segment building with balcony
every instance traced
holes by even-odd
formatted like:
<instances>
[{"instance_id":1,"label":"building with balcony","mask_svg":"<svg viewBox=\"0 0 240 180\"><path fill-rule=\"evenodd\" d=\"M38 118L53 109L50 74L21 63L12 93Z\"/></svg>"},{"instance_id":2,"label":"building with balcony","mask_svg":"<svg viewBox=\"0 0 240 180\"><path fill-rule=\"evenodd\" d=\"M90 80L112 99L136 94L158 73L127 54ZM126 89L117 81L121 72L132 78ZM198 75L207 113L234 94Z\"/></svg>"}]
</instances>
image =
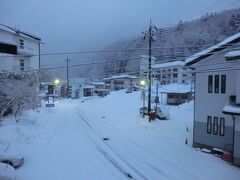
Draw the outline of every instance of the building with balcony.
<instances>
[{"instance_id":1,"label":"building with balcony","mask_svg":"<svg viewBox=\"0 0 240 180\"><path fill-rule=\"evenodd\" d=\"M41 38L35 35L29 34L31 33L24 32L18 29L9 27L4 25L0 25L0 71L5 72L15 72L32 70L39 69L40 59L40 46Z\"/></svg>"}]
</instances>

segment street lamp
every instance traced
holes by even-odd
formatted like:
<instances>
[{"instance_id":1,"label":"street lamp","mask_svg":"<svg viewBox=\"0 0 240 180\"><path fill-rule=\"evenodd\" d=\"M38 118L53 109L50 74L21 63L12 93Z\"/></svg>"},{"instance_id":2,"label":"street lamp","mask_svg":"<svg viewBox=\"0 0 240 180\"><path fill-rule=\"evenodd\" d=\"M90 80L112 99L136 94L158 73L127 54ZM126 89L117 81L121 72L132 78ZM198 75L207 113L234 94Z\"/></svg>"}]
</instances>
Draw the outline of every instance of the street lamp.
<instances>
[{"instance_id":1,"label":"street lamp","mask_svg":"<svg viewBox=\"0 0 240 180\"><path fill-rule=\"evenodd\" d=\"M143 80L141 80L140 83L141 86L144 87L145 87L146 82Z\"/></svg>"},{"instance_id":2,"label":"street lamp","mask_svg":"<svg viewBox=\"0 0 240 180\"><path fill-rule=\"evenodd\" d=\"M146 84L145 80L141 80L140 83L142 91L143 103L143 107L142 110L143 108L142 114L143 112L143 117L144 119L145 107L145 84Z\"/></svg>"},{"instance_id":3,"label":"street lamp","mask_svg":"<svg viewBox=\"0 0 240 180\"><path fill-rule=\"evenodd\" d=\"M55 79L54 82L55 86L59 85L60 81L59 79Z\"/></svg>"}]
</instances>

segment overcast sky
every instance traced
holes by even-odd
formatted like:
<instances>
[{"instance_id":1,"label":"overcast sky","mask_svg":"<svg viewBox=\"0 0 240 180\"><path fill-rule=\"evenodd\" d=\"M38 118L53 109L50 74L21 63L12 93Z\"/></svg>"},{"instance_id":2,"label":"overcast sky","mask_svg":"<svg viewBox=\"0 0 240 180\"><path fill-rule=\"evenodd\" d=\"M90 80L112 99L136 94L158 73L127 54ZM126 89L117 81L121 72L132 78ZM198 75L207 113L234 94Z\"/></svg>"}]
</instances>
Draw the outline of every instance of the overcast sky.
<instances>
[{"instance_id":1,"label":"overcast sky","mask_svg":"<svg viewBox=\"0 0 240 180\"><path fill-rule=\"evenodd\" d=\"M45 43L42 48L44 52L75 51L99 49L114 41L140 35L144 28L149 23L149 19L152 18L153 23L160 27L173 26L180 20L184 21L194 19L207 12L212 11L219 11L240 6L240 2L235 0L117 0L32 0L0 0L0 22L7 25L19 27L21 29L40 36Z\"/></svg>"}]
</instances>

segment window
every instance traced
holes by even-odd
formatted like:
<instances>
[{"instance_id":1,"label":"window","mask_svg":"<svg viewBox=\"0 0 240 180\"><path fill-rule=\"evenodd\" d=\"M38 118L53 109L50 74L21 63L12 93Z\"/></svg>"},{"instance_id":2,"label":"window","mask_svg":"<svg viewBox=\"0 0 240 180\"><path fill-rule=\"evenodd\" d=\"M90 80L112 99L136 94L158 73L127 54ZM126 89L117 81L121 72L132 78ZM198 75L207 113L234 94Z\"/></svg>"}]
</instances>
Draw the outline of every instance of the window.
<instances>
[{"instance_id":1,"label":"window","mask_svg":"<svg viewBox=\"0 0 240 180\"><path fill-rule=\"evenodd\" d=\"M213 126L213 134L217 135L218 133L218 117L214 117Z\"/></svg>"},{"instance_id":2,"label":"window","mask_svg":"<svg viewBox=\"0 0 240 180\"><path fill-rule=\"evenodd\" d=\"M187 74L183 74L183 77L187 77Z\"/></svg>"},{"instance_id":3,"label":"window","mask_svg":"<svg viewBox=\"0 0 240 180\"><path fill-rule=\"evenodd\" d=\"M19 46L20 48L24 48L24 40L20 39L19 42Z\"/></svg>"},{"instance_id":4,"label":"window","mask_svg":"<svg viewBox=\"0 0 240 180\"><path fill-rule=\"evenodd\" d=\"M212 93L213 85L213 77L214 76L210 75L208 77L208 93Z\"/></svg>"},{"instance_id":5,"label":"window","mask_svg":"<svg viewBox=\"0 0 240 180\"><path fill-rule=\"evenodd\" d=\"M24 59L20 59L20 70L23 71L24 71L25 67L24 69Z\"/></svg>"},{"instance_id":6,"label":"window","mask_svg":"<svg viewBox=\"0 0 240 180\"><path fill-rule=\"evenodd\" d=\"M168 69L168 72L171 72L171 69Z\"/></svg>"},{"instance_id":7,"label":"window","mask_svg":"<svg viewBox=\"0 0 240 180\"><path fill-rule=\"evenodd\" d=\"M207 133L210 134L211 134L212 130L212 118L213 117L209 116L207 118Z\"/></svg>"},{"instance_id":8,"label":"window","mask_svg":"<svg viewBox=\"0 0 240 180\"><path fill-rule=\"evenodd\" d=\"M171 99L175 98L174 97L174 95L172 94L168 94L168 98Z\"/></svg>"},{"instance_id":9,"label":"window","mask_svg":"<svg viewBox=\"0 0 240 180\"><path fill-rule=\"evenodd\" d=\"M177 78L178 76L178 74L173 74L173 77Z\"/></svg>"},{"instance_id":10,"label":"window","mask_svg":"<svg viewBox=\"0 0 240 180\"><path fill-rule=\"evenodd\" d=\"M171 74L169 74L166 76L170 78L171 76Z\"/></svg>"},{"instance_id":11,"label":"window","mask_svg":"<svg viewBox=\"0 0 240 180\"><path fill-rule=\"evenodd\" d=\"M173 72L177 72L179 70L175 68L174 67Z\"/></svg>"},{"instance_id":12,"label":"window","mask_svg":"<svg viewBox=\"0 0 240 180\"><path fill-rule=\"evenodd\" d=\"M214 86L215 84L214 88L214 92L216 93L219 93L219 75L215 75L215 81Z\"/></svg>"},{"instance_id":13,"label":"window","mask_svg":"<svg viewBox=\"0 0 240 180\"><path fill-rule=\"evenodd\" d=\"M219 131L221 132L219 132L221 136L224 136L225 132L225 118L220 118L220 130Z\"/></svg>"},{"instance_id":14,"label":"window","mask_svg":"<svg viewBox=\"0 0 240 180\"><path fill-rule=\"evenodd\" d=\"M221 93L226 93L226 75L221 75Z\"/></svg>"},{"instance_id":15,"label":"window","mask_svg":"<svg viewBox=\"0 0 240 180\"><path fill-rule=\"evenodd\" d=\"M3 43L0 42L0 53L15 54L17 54L17 46L13 45L11 45Z\"/></svg>"}]
</instances>

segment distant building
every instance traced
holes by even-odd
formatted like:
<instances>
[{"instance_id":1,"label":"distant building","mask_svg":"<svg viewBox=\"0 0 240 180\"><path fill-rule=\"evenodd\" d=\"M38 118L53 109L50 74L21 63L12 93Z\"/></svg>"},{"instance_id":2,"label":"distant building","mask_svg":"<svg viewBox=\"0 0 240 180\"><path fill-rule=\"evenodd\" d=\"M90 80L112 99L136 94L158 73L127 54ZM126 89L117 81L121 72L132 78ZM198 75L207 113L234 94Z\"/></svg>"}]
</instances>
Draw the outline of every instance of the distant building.
<instances>
[{"instance_id":1,"label":"distant building","mask_svg":"<svg viewBox=\"0 0 240 180\"><path fill-rule=\"evenodd\" d=\"M30 70L39 69L40 51L40 46L41 38L35 35L29 34L31 33L24 32L18 29L11 28L6 26L0 25L0 61L1 65L0 67L0 71L13 72Z\"/></svg>"},{"instance_id":2,"label":"distant building","mask_svg":"<svg viewBox=\"0 0 240 180\"><path fill-rule=\"evenodd\" d=\"M194 78L194 74L191 69L188 68L184 66L186 64L182 61L171 61L173 62L169 62L152 65L152 77L153 77L159 80L161 84L181 83L192 83L192 82Z\"/></svg>"},{"instance_id":3,"label":"distant building","mask_svg":"<svg viewBox=\"0 0 240 180\"><path fill-rule=\"evenodd\" d=\"M94 95L94 91L95 87L91 85L85 85L84 84L83 89L84 96L93 96Z\"/></svg>"},{"instance_id":4,"label":"distant building","mask_svg":"<svg viewBox=\"0 0 240 180\"><path fill-rule=\"evenodd\" d=\"M162 94L166 94L166 104L171 105L178 105L191 101L193 96L192 97L193 91L193 90L189 84L167 84L169 85L165 85L159 88L159 92Z\"/></svg>"},{"instance_id":5,"label":"distant building","mask_svg":"<svg viewBox=\"0 0 240 180\"><path fill-rule=\"evenodd\" d=\"M145 76L145 78L148 74L149 62L149 56L145 55L141 55L140 62L140 75L141 77ZM157 59L155 57L151 57L151 66L155 65L155 63Z\"/></svg>"},{"instance_id":6,"label":"distant building","mask_svg":"<svg viewBox=\"0 0 240 180\"><path fill-rule=\"evenodd\" d=\"M109 85L107 85L103 82L92 82L92 84L95 88L94 91L97 95L102 96L107 96L105 95L109 94L109 87L110 89Z\"/></svg>"},{"instance_id":7,"label":"distant building","mask_svg":"<svg viewBox=\"0 0 240 180\"><path fill-rule=\"evenodd\" d=\"M240 167L240 52L235 49L240 47L240 33L239 33L230 37L218 44L198 53L193 55L185 60L186 65L196 69L195 86L194 124L193 131L193 147L202 147L214 150L216 148L232 152L234 164L239 165Z\"/></svg>"},{"instance_id":8,"label":"distant building","mask_svg":"<svg viewBox=\"0 0 240 180\"><path fill-rule=\"evenodd\" d=\"M120 75L116 75L108 78L104 78L103 80L108 87L109 85L110 90L119 90L129 88L131 85L136 83L137 81L137 77L135 76L124 74Z\"/></svg>"}]
</instances>

